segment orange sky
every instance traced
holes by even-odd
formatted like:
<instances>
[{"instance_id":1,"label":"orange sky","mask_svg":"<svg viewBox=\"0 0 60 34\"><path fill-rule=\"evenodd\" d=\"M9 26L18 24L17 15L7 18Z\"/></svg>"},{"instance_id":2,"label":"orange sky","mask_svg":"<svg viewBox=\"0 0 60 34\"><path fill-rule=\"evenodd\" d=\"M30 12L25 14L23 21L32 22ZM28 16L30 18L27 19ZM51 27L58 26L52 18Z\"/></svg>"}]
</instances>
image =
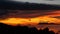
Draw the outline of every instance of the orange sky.
<instances>
[{"instance_id":1,"label":"orange sky","mask_svg":"<svg viewBox=\"0 0 60 34\"><path fill-rule=\"evenodd\" d=\"M60 16L60 10L56 10L49 12L45 12L46 15L34 17L35 18L21 18L17 17L15 18L16 15L12 15L15 13L8 13L10 14L9 17L3 20L0 20L0 22L11 25L18 25L16 24L24 25L28 25L28 24L32 25L36 25L40 23L48 22L49 23L53 23L60 24L60 19L56 18L53 18L59 16ZM33 16L35 15L39 15L39 12L37 12L38 10L37 11L33 10L38 13L34 13L33 12ZM26 14L26 16L27 16L31 15L30 16L32 15L32 14L30 15L30 14ZM21 16L21 15L20 14L20 16ZM11 16L13 17L10 17ZM25 17L25 16L24 15L24 17Z\"/></svg>"}]
</instances>

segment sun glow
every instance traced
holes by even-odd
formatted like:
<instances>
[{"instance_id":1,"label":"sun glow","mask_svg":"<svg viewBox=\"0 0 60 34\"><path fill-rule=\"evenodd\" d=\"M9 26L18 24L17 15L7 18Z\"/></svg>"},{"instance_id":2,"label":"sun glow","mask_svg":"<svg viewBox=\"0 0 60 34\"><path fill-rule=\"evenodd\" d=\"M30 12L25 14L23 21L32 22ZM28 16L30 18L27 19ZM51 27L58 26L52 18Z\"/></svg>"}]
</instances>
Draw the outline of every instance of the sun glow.
<instances>
[{"instance_id":1,"label":"sun glow","mask_svg":"<svg viewBox=\"0 0 60 34\"><path fill-rule=\"evenodd\" d=\"M11 24L14 25L20 24L25 25L26 23L26 25L30 24L33 25L33 24L37 25L37 24L46 22L47 24L47 22L50 23L60 23L60 19L53 18L44 16L45 17L41 17L31 18L26 19L28 18L24 19L25 18L9 18L4 20L0 20L0 22L11 25Z\"/></svg>"},{"instance_id":2,"label":"sun glow","mask_svg":"<svg viewBox=\"0 0 60 34\"><path fill-rule=\"evenodd\" d=\"M35 17L34 18L20 18L20 16L24 16L25 17L26 16L27 17L27 16L34 16L34 15L38 15L41 14L38 12L36 13L36 10L35 12L34 15L33 14L28 14L28 15L27 14L22 15L20 14L20 11L17 12L17 13L8 13L9 15L6 16L10 16L7 18L6 19L0 20L0 22L8 25L18 25L19 23L20 25L29 25L30 24L30 25L36 25L40 23L55 23L55 24L60 24L60 19L57 18L53 18L57 16L60 16L60 10L51 11L51 12L44 13L46 15ZM15 16L16 18L14 18ZM21 12L22 12L22 11ZM36 13L36 14L35 14ZM39 13L39 14L38 13ZM17 14L18 14L18 15Z\"/></svg>"}]
</instances>

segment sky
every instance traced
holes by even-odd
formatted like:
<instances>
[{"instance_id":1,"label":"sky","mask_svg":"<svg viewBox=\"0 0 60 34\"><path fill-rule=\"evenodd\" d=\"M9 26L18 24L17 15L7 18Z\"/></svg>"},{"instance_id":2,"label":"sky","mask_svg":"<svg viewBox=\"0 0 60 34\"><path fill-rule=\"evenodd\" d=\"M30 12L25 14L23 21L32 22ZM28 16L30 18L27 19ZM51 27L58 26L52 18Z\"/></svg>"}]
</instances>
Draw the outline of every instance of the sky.
<instances>
[{"instance_id":1,"label":"sky","mask_svg":"<svg viewBox=\"0 0 60 34\"><path fill-rule=\"evenodd\" d=\"M40 9L42 9L43 6L43 9L45 9L45 8L48 9L49 8L53 10L18 10L23 8L28 9L31 8L31 9L36 7L37 8L37 5L32 5L32 4L28 5L27 4L24 5L24 4L22 5L21 3L18 3L17 2L15 3L15 2L6 2L4 3L4 2L1 2L1 5L0 5L0 19L1 19L1 22L6 22L6 23L9 22L10 23L10 22L14 22L17 19L18 21L15 22L15 23L17 22L19 23L19 22L29 22L30 23L30 22L33 22L33 23L39 23L39 22L48 22L50 23L53 22L55 23L58 22L59 23L60 22L60 19L59 18L60 18L60 10L54 10L52 9L52 7L56 9L55 6L50 6L50 5L38 5ZM20 21L20 19L23 21ZM13 10L14 8L15 10ZM47 7L49 7L47 8ZM58 8L60 8L58 7ZM3 8L1 9L1 8ZM9 9L9 8L11 8ZM32 5L32 6L31 5ZM56 6L57 7L57 6ZM50 8L51 7L51 8ZM16 9L15 8L16 8ZM19 8L19 9L18 8ZM55 22L56 21L56 22Z\"/></svg>"},{"instance_id":2,"label":"sky","mask_svg":"<svg viewBox=\"0 0 60 34\"><path fill-rule=\"evenodd\" d=\"M59 5L60 4L60 0L11 0L14 1L18 1L19 2L20 1L25 2L36 3L40 3L51 4L55 4Z\"/></svg>"},{"instance_id":3,"label":"sky","mask_svg":"<svg viewBox=\"0 0 60 34\"><path fill-rule=\"evenodd\" d=\"M26 22L27 24L32 24L30 23L31 21L32 23L37 23L37 24L41 22L45 23L44 22L48 22L49 23L53 22L53 23L59 23L60 22L60 10L53 10L52 8L56 9L55 6L50 6L50 5L38 5L39 8L40 8L40 10L19 10L23 8L25 9L28 9L31 8L31 9L36 7L37 8L37 5L35 4L35 5L32 5L32 4L26 4L26 3L23 4L23 3L22 4L21 3L17 3L17 2L16 3L15 2L2 2L0 3L1 5L0 5L0 20L1 20L1 22L9 23L8 22L11 23L11 22L14 22L14 24L19 24L20 23L20 24L23 24L23 23L20 23L20 22L24 22L24 25ZM43 8L43 9L48 9L48 8L52 9L52 10L41 10ZM59 7L56 6L58 9ZM15 10L13 10L14 8ZM29 23L27 23L28 21ZM49 7L47 8L47 7ZM11 8L9 9L9 8ZM20 8L18 9L18 8ZM21 20L23 20L21 21ZM17 21L15 22L15 21ZM51 7L51 8L50 7ZM16 9L15 8L16 8ZM17 22L18 22L18 23ZM32 25L33 25L33 24Z\"/></svg>"},{"instance_id":4,"label":"sky","mask_svg":"<svg viewBox=\"0 0 60 34\"><path fill-rule=\"evenodd\" d=\"M60 24L60 10L7 10L7 12L2 10L1 9L0 18L0 22L4 22L8 24L22 24L27 25L27 24L36 25L40 23L53 23ZM13 22L14 23L12 23L12 22Z\"/></svg>"}]
</instances>

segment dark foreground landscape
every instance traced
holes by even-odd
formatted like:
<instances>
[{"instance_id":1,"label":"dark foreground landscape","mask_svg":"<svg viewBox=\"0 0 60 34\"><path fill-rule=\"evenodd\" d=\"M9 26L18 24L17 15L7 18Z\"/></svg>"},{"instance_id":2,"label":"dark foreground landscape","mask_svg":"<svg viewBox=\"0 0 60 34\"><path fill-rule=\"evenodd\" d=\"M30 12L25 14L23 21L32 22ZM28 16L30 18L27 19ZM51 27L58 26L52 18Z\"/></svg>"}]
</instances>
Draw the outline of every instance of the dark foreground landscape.
<instances>
[{"instance_id":1,"label":"dark foreground landscape","mask_svg":"<svg viewBox=\"0 0 60 34\"><path fill-rule=\"evenodd\" d=\"M24 34L22 33L28 34L26 33L30 34L28 33L34 34L32 33L43 34L57 34L59 33L55 33L54 31L49 31L49 28L47 27L42 30L43 29L37 30L35 27L29 28L26 26L21 27L23 26L12 26L1 23L0 24L0 33L3 34L3 33L8 34Z\"/></svg>"}]
</instances>

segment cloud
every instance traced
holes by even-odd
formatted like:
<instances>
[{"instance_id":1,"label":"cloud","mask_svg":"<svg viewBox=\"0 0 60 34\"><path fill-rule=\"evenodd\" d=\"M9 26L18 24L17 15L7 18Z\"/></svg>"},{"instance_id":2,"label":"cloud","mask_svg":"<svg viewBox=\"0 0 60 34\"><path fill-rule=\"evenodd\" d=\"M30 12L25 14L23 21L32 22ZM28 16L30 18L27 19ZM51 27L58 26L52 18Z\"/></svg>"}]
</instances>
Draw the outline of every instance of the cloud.
<instances>
[{"instance_id":1,"label":"cloud","mask_svg":"<svg viewBox=\"0 0 60 34\"><path fill-rule=\"evenodd\" d=\"M56 10L0 10L0 17L1 19L6 18L11 18L15 17L16 18L32 18L42 16L50 16L51 17L60 16L60 11Z\"/></svg>"},{"instance_id":2,"label":"cloud","mask_svg":"<svg viewBox=\"0 0 60 34\"><path fill-rule=\"evenodd\" d=\"M0 13L1 15L0 16L2 15L2 16L5 16L5 17L17 17L17 18L21 18L22 17L22 18L37 17L37 16L42 16L45 15L46 12L51 12L51 10L49 11L48 10L5 10L3 11L2 9ZM3 14L3 15L2 14Z\"/></svg>"},{"instance_id":3,"label":"cloud","mask_svg":"<svg viewBox=\"0 0 60 34\"><path fill-rule=\"evenodd\" d=\"M7 18L8 11L6 10L0 10L0 19L4 19Z\"/></svg>"},{"instance_id":4,"label":"cloud","mask_svg":"<svg viewBox=\"0 0 60 34\"><path fill-rule=\"evenodd\" d=\"M18 25L19 24L28 26L30 23L31 26L35 26L39 24L40 23L57 23L57 25L60 21L60 18L59 20L57 16L60 16L60 10L5 10L2 12L1 12L2 10L0 12L2 13L0 14L4 14L2 15L0 15L1 17L0 18L0 22L2 22L9 25ZM6 11L8 12L3 12ZM57 18L56 19L56 17L57 17Z\"/></svg>"},{"instance_id":5,"label":"cloud","mask_svg":"<svg viewBox=\"0 0 60 34\"><path fill-rule=\"evenodd\" d=\"M53 5L41 3L33 3L25 2L21 2L9 1L0 1L0 9L4 9L13 10L23 10L21 9L26 10L38 9L37 10L39 9L40 10L53 10L60 9L60 6L58 5Z\"/></svg>"},{"instance_id":6,"label":"cloud","mask_svg":"<svg viewBox=\"0 0 60 34\"><path fill-rule=\"evenodd\" d=\"M50 0L52 1L48 0L10 0L13 1L21 2L19 1L25 2L36 3L40 3L47 4L51 4L60 5L60 0Z\"/></svg>"}]
</instances>

